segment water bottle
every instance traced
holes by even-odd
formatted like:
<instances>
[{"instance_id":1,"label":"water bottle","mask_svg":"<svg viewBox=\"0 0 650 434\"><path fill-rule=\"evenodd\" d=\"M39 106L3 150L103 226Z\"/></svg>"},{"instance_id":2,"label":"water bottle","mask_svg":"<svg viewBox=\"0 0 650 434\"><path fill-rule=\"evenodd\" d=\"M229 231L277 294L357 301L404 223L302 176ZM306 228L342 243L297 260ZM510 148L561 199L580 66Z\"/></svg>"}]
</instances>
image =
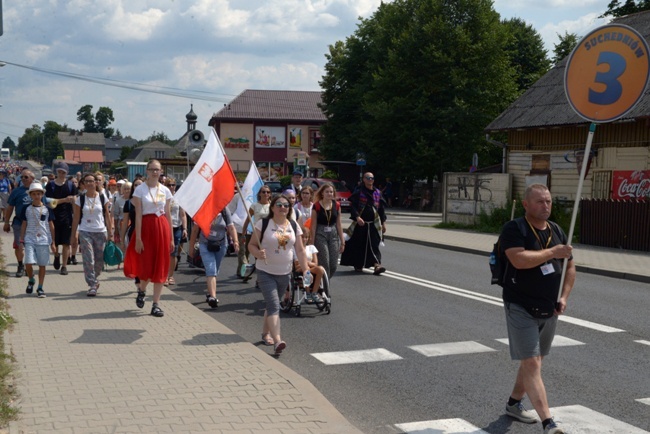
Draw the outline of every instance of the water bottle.
<instances>
[{"instance_id":1,"label":"water bottle","mask_svg":"<svg viewBox=\"0 0 650 434\"><path fill-rule=\"evenodd\" d=\"M496 265L496 256L494 252L491 252L489 259L489 264L492 266Z\"/></svg>"},{"instance_id":2,"label":"water bottle","mask_svg":"<svg viewBox=\"0 0 650 434\"><path fill-rule=\"evenodd\" d=\"M313 280L313 279L312 275L310 271L306 271L303 278L303 283L304 287L308 287L312 284Z\"/></svg>"}]
</instances>

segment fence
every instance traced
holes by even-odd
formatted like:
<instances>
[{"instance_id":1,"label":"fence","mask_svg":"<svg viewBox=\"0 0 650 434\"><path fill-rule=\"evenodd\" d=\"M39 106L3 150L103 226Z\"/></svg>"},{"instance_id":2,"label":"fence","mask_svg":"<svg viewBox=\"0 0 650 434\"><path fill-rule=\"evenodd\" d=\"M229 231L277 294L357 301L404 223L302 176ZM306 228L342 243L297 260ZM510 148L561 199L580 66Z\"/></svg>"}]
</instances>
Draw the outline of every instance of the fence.
<instances>
[{"instance_id":1,"label":"fence","mask_svg":"<svg viewBox=\"0 0 650 434\"><path fill-rule=\"evenodd\" d=\"M584 244L604 247L619 248L629 250L650 251L650 201L625 201L606 199L582 199L580 211L580 242Z\"/></svg>"}]
</instances>

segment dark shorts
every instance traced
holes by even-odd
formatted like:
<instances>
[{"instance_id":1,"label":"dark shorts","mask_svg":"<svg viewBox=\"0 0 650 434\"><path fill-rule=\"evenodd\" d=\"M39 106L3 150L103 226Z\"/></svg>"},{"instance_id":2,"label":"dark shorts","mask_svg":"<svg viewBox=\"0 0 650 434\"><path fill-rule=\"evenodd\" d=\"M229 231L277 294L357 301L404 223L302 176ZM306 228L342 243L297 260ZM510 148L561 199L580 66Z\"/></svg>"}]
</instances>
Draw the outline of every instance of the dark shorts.
<instances>
[{"instance_id":1,"label":"dark shorts","mask_svg":"<svg viewBox=\"0 0 650 434\"><path fill-rule=\"evenodd\" d=\"M180 227L173 228L173 232L172 234L174 242L174 250L172 251L170 256L174 257L179 255L179 247L182 236L183 229L182 226L178 226Z\"/></svg>"},{"instance_id":2,"label":"dark shorts","mask_svg":"<svg viewBox=\"0 0 650 434\"><path fill-rule=\"evenodd\" d=\"M557 315L544 319L535 318L523 307L515 303L509 303L504 303L508 333L511 360L521 360L534 357L548 355L554 338L558 319Z\"/></svg>"},{"instance_id":3,"label":"dark shorts","mask_svg":"<svg viewBox=\"0 0 650 434\"><path fill-rule=\"evenodd\" d=\"M71 223L66 221L59 222L59 221L54 220L55 235L55 245L70 245L71 235Z\"/></svg>"}]
</instances>

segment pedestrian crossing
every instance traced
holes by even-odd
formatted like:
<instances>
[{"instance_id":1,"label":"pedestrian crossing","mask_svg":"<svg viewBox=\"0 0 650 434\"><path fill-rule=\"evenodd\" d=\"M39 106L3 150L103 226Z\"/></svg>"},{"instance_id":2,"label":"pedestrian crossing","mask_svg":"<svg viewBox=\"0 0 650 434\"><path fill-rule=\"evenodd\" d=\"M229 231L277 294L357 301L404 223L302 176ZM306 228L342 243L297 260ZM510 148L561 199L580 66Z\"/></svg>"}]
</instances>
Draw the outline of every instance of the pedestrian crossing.
<instances>
[{"instance_id":1,"label":"pedestrian crossing","mask_svg":"<svg viewBox=\"0 0 650 434\"><path fill-rule=\"evenodd\" d=\"M574 434L597 434L614 433L637 434L648 434L649 432L604 414L580 405L565 406L550 408L555 421L568 432ZM393 425L402 433L435 434L491 434L463 419L441 419L434 420L401 423Z\"/></svg>"},{"instance_id":2,"label":"pedestrian crossing","mask_svg":"<svg viewBox=\"0 0 650 434\"><path fill-rule=\"evenodd\" d=\"M400 360L408 356L405 354L402 356L383 348L352 351L329 352L313 353L311 355L325 365L335 365L376 362ZM431 357L492 352L501 350L473 341L462 341L460 342L439 343L409 346L405 347L426 357ZM585 343L569 338L560 335L556 335L552 345L554 347L561 347L585 345ZM495 341L508 345L508 338L500 338Z\"/></svg>"}]
</instances>

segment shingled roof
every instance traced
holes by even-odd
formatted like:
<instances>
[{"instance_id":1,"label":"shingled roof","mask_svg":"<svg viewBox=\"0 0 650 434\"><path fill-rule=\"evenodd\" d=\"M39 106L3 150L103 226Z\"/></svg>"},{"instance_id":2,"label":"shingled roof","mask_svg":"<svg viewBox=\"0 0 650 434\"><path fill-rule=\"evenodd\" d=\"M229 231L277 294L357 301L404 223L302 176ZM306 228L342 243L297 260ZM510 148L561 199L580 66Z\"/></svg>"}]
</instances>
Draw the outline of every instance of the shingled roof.
<instances>
[{"instance_id":1,"label":"shingled roof","mask_svg":"<svg viewBox=\"0 0 650 434\"><path fill-rule=\"evenodd\" d=\"M587 123L587 121L576 114L570 106L567 100L564 89L564 75L568 56L556 65L486 127L485 131L494 131L542 127L574 125ZM626 25L635 29L648 41L650 37L650 11L645 11L612 20L614 23ZM648 87L636 107L627 114L621 120L650 116L650 87Z\"/></svg>"},{"instance_id":2,"label":"shingled roof","mask_svg":"<svg viewBox=\"0 0 650 434\"><path fill-rule=\"evenodd\" d=\"M315 121L322 122L327 119L318 106L322 102L321 91L288 91L266 90L249 90L244 91L230 103L213 115L212 119L221 120L268 120L291 121Z\"/></svg>"}]
</instances>

